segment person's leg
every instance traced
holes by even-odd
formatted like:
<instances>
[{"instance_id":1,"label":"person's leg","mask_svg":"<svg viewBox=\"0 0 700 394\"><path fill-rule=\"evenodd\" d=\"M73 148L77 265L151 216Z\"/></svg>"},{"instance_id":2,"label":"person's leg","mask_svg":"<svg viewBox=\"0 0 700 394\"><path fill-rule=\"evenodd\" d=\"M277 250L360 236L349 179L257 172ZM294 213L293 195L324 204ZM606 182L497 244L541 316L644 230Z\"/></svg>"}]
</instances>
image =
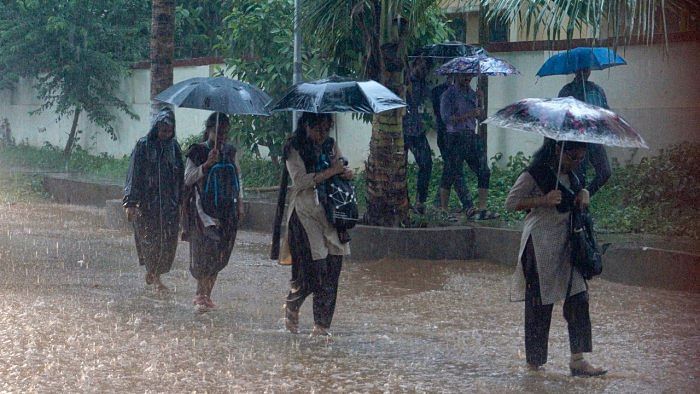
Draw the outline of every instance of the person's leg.
<instances>
[{"instance_id":1,"label":"person's leg","mask_svg":"<svg viewBox=\"0 0 700 394\"><path fill-rule=\"evenodd\" d=\"M205 293L206 297L205 299L206 303L209 308L215 308L216 304L212 301L211 296L213 289L215 285L218 275L219 274L215 273L206 278L205 286L206 285Z\"/></svg>"},{"instance_id":2,"label":"person's leg","mask_svg":"<svg viewBox=\"0 0 700 394\"><path fill-rule=\"evenodd\" d=\"M425 135L418 137L416 137L411 149L418 167L417 184L417 201L416 205L420 213L424 213L424 208L427 197L430 180L432 169L432 153L429 144Z\"/></svg>"},{"instance_id":3,"label":"person's leg","mask_svg":"<svg viewBox=\"0 0 700 394\"><path fill-rule=\"evenodd\" d=\"M288 331L292 333L298 333L299 311L306 297L311 293L311 289L309 285L309 265L312 264L312 257L308 239L305 231L295 211L290 218L288 228L288 240L292 262L292 276L290 282L290 289L286 298L285 305L285 325Z\"/></svg>"},{"instance_id":4,"label":"person's leg","mask_svg":"<svg viewBox=\"0 0 700 394\"><path fill-rule=\"evenodd\" d=\"M342 267L342 256L334 255L330 255L324 260L314 262L316 282L316 288L313 297L313 304L315 328L316 331L327 331L330 327L334 313L336 302L339 278Z\"/></svg>"},{"instance_id":5,"label":"person's leg","mask_svg":"<svg viewBox=\"0 0 700 394\"><path fill-rule=\"evenodd\" d=\"M553 305L542 305L540 296L539 277L537 272L533 241L529 239L523 254L521 261L526 281L525 312L525 337L526 359L529 366L535 368L545 364L548 356L548 339Z\"/></svg>"},{"instance_id":6,"label":"person's leg","mask_svg":"<svg viewBox=\"0 0 700 394\"><path fill-rule=\"evenodd\" d=\"M588 291L573 295L567 298L564 304L563 313L564 317L567 322L571 355L570 367L572 375L577 376L597 376L605 374L607 371L601 368L595 367L584 359L583 353L588 353L592 351L592 328L589 311L589 302Z\"/></svg>"},{"instance_id":7,"label":"person's leg","mask_svg":"<svg viewBox=\"0 0 700 394\"><path fill-rule=\"evenodd\" d=\"M455 133L450 133L446 135L446 143L447 157L445 162L445 166L441 180L440 201L442 209L447 211L450 188L454 185L456 191L465 210L471 208L473 204L464 180L462 168L463 158L461 148L463 144L461 135Z\"/></svg>"},{"instance_id":8,"label":"person's leg","mask_svg":"<svg viewBox=\"0 0 700 394\"><path fill-rule=\"evenodd\" d=\"M179 225L178 221L174 221L166 226L163 233L163 238L162 249L156 265L153 267L152 276L152 282L156 290L162 292L166 292L170 290L161 280L161 275L170 272L175 257L178 244L179 229Z\"/></svg>"},{"instance_id":9,"label":"person's leg","mask_svg":"<svg viewBox=\"0 0 700 394\"><path fill-rule=\"evenodd\" d=\"M442 160L442 170L444 174L447 163L447 150L445 147L445 129L438 127L436 131L437 135L437 139L438 149L440 152L440 157ZM439 192L435 195L435 199L432 204L436 207L441 207L441 192L437 191ZM449 188L447 191L447 198L449 201Z\"/></svg>"},{"instance_id":10,"label":"person's leg","mask_svg":"<svg viewBox=\"0 0 700 394\"><path fill-rule=\"evenodd\" d=\"M462 210L469 216L471 213L473 206L473 200L467 184L463 169L464 162L466 158L465 155L467 147L466 144L466 135L461 133L455 135L455 139L450 142L451 146L450 149L454 149L454 165L456 169L456 173L454 181L454 188L462 206Z\"/></svg>"},{"instance_id":11,"label":"person's leg","mask_svg":"<svg viewBox=\"0 0 700 394\"><path fill-rule=\"evenodd\" d=\"M487 156L479 136L475 135L467 139L465 146L465 159L468 165L477 177L478 197L477 209L481 212L487 211L487 207L490 179L490 171ZM482 217L482 219L491 219L494 214L489 214L488 217Z\"/></svg>"}]
</instances>

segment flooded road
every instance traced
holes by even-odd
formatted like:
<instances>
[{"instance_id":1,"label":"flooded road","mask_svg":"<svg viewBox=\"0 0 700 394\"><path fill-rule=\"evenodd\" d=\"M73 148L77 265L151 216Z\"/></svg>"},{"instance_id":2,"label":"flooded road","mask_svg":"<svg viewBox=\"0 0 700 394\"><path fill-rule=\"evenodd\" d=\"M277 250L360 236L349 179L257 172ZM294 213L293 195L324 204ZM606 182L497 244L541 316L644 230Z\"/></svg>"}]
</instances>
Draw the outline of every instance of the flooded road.
<instances>
[{"instance_id":1,"label":"flooded road","mask_svg":"<svg viewBox=\"0 0 700 394\"><path fill-rule=\"evenodd\" d=\"M230 264L221 274L213 295L220 309L206 314L195 314L191 302L196 284L187 271L188 244L180 243L173 271L162 278L174 291L160 296L143 284L144 270L138 266L132 235L102 228L102 211L92 208L46 204L1 206L0 215L0 391L23 392L227 392L325 392L332 391L367 392L696 392L700 375L700 295L626 286L600 280L591 283L591 309L594 339L593 362L611 370L605 378L572 378L568 376L568 339L560 305L555 306L550 341L550 359L544 372L528 372L525 367L522 327L523 304L507 302L507 289L512 268L481 261L436 262L410 261L346 262L342 275L332 343L307 336L312 328L311 300L302 307L300 336L283 331L282 308L290 270L267 259L270 235L241 231Z\"/></svg>"}]
</instances>

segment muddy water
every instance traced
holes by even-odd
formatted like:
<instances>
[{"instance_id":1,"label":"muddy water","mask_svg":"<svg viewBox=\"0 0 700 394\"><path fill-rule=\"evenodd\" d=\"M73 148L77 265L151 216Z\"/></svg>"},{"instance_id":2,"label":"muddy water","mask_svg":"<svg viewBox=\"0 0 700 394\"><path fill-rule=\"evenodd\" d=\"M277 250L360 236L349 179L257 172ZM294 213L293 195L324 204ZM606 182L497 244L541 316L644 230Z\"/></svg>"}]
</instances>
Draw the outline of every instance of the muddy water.
<instances>
[{"instance_id":1,"label":"muddy water","mask_svg":"<svg viewBox=\"0 0 700 394\"><path fill-rule=\"evenodd\" d=\"M138 265L131 236L101 228L102 216L97 209L51 205L16 205L2 205L0 212L0 391L177 392L267 391L272 392L324 392L337 390L359 392L514 392L519 391L542 392L695 392L700 376L700 295L625 286L599 280L591 283L595 363L611 369L608 377L592 379L568 377L568 342L560 304L555 309L550 342L550 360L544 372L530 373L525 368L522 328L522 303L508 303L506 294L511 268L480 261L440 262L404 261L355 262L344 265L332 343L307 337L312 325L309 301L302 311L302 334L295 336L284 332L281 307L290 271L266 258L269 235L241 231L230 265L223 271L213 297L220 309L206 314L194 314L191 304L194 283L187 270L188 244L181 243L173 271L163 278L173 290L168 296L155 294L143 284L143 271Z\"/></svg>"}]
</instances>

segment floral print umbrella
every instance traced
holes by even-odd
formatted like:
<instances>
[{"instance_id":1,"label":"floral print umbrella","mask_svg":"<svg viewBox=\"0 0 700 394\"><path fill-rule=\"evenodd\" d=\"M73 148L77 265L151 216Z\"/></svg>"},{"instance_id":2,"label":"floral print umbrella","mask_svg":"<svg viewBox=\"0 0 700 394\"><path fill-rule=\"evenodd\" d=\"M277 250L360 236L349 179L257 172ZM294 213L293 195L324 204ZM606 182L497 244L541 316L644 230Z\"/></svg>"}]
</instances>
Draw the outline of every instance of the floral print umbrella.
<instances>
[{"instance_id":1,"label":"floral print umbrella","mask_svg":"<svg viewBox=\"0 0 700 394\"><path fill-rule=\"evenodd\" d=\"M481 55L474 55L476 56L460 57L454 58L437 69L436 72L441 75L454 74L461 74L484 75L490 76L520 74L520 72L511 64L501 59L489 56Z\"/></svg>"},{"instance_id":2,"label":"floral print umbrella","mask_svg":"<svg viewBox=\"0 0 700 394\"><path fill-rule=\"evenodd\" d=\"M507 106L485 120L484 123L525 132L538 134L559 141L575 141L621 147L640 148L648 148L647 144L625 119L609 110L582 102L572 97L562 98L527 98Z\"/></svg>"}]
</instances>

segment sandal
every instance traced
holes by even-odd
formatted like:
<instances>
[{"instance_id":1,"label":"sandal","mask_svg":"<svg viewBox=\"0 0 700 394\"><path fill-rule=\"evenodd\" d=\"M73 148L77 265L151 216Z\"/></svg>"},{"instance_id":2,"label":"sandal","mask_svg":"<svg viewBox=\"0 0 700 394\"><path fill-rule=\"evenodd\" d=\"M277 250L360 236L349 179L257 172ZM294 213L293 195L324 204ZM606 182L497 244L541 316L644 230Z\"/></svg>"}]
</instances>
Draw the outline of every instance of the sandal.
<instances>
[{"instance_id":1,"label":"sandal","mask_svg":"<svg viewBox=\"0 0 700 394\"><path fill-rule=\"evenodd\" d=\"M490 220L499 218L500 216L498 213L485 209L479 211L473 216L474 220Z\"/></svg>"},{"instance_id":2,"label":"sandal","mask_svg":"<svg viewBox=\"0 0 700 394\"><path fill-rule=\"evenodd\" d=\"M463 210L466 219L473 219L476 214L478 213L478 211L475 207L471 207Z\"/></svg>"},{"instance_id":3,"label":"sandal","mask_svg":"<svg viewBox=\"0 0 700 394\"><path fill-rule=\"evenodd\" d=\"M589 377L602 376L606 374L608 370L602 369L604 368L595 367L585 360L578 360L580 361L571 362L570 367L571 375L574 376Z\"/></svg>"}]
</instances>

